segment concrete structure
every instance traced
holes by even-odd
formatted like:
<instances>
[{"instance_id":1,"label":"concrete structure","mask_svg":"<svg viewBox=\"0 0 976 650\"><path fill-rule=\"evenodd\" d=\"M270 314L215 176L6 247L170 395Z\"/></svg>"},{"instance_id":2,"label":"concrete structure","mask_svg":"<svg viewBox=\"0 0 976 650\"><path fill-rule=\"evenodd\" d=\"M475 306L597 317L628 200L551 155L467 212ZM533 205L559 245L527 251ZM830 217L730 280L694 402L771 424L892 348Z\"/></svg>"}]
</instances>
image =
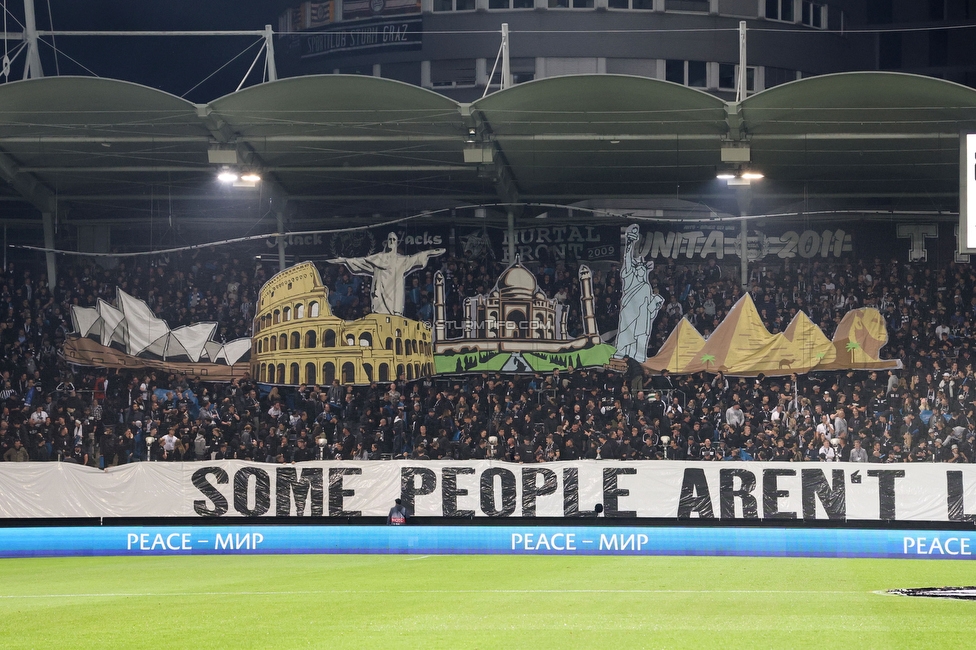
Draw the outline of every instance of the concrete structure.
<instances>
[{"instance_id":1,"label":"concrete structure","mask_svg":"<svg viewBox=\"0 0 976 650\"><path fill-rule=\"evenodd\" d=\"M264 38L265 79L276 79L275 55L285 77L198 104L140 85L104 78L42 77L40 68L25 82L0 86L0 197L11 244L43 244L48 278L56 285L55 249L107 255L178 233L193 244L233 237L244 231L282 234L366 225L430 211L432 221L464 221L513 228L541 212L538 204L572 206L620 210L620 201L668 221L724 215L889 215L912 220L919 212L952 221L959 209L959 132L976 132L976 92L947 81L976 85L975 0L372 0L277 1L268 3L268 19L282 13L278 38L268 29L236 33ZM767 177L748 193L716 181L716 175L749 163ZM740 21L747 23L748 98L733 97ZM512 87L496 93L502 75L495 68L503 23L509 24ZM213 179L226 166L234 172L260 172L264 181L244 187L218 185ZM163 196L168 219L133 220L133 214L158 214ZM286 267L285 237L276 239L279 268ZM55 37L26 23L24 38ZM271 212L275 226L247 219Z\"/></svg>"},{"instance_id":2,"label":"concrete structure","mask_svg":"<svg viewBox=\"0 0 976 650\"><path fill-rule=\"evenodd\" d=\"M501 85L501 64L495 65L503 22L509 26L511 49L511 76L514 83L570 74L626 74L666 80L709 91L728 100L734 96L739 54L737 31L740 20L748 25L748 82L750 94L801 78L842 71L902 69L974 85L976 61L971 51L972 32L944 30L901 34L863 33L865 27L952 26L976 18L974 3L935 0L927 3L905 0L541 0L328 0L296 4L280 16L278 30L285 34L278 50L286 74L360 74L394 79L438 91L457 100L470 102Z\"/></svg>"}]
</instances>

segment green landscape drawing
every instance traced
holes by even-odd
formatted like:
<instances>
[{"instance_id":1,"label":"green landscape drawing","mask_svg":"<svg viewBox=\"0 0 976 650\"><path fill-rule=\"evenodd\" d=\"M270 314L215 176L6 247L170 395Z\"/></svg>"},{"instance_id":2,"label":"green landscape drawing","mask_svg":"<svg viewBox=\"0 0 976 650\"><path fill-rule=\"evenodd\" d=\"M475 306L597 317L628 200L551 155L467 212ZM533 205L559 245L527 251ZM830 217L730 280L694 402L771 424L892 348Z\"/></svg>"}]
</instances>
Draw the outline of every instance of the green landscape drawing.
<instances>
[{"instance_id":1,"label":"green landscape drawing","mask_svg":"<svg viewBox=\"0 0 976 650\"><path fill-rule=\"evenodd\" d=\"M575 368L588 367L602 367L607 364L615 351L615 347L611 345L601 344L576 351L555 353L537 352L538 353L529 352L523 353L523 357L534 371L550 371L556 369L565 369L571 365Z\"/></svg>"},{"instance_id":2,"label":"green landscape drawing","mask_svg":"<svg viewBox=\"0 0 976 650\"><path fill-rule=\"evenodd\" d=\"M557 369L564 370L571 365L575 368L586 367L602 367L607 364L615 351L613 345L599 344L585 349L562 352L524 352L520 355L509 353L487 352L469 352L441 354L434 354L435 374L453 374L502 371L526 371L545 372ZM511 361L516 363L518 359L525 362L515 369L505 367Z\"/></svg>"},{"instance_id":3,"label":"green landscape drawing","mask_svg":"<svg viewBox=\"0 0 976 650\"><path fill-rule=\"evenodd\" d=\"M510 357L510 353L486 352L475 351L470 353L446 354L434 354L435 374L457 374L469 372L500 371Z\"/></svg>"}]
</instances>

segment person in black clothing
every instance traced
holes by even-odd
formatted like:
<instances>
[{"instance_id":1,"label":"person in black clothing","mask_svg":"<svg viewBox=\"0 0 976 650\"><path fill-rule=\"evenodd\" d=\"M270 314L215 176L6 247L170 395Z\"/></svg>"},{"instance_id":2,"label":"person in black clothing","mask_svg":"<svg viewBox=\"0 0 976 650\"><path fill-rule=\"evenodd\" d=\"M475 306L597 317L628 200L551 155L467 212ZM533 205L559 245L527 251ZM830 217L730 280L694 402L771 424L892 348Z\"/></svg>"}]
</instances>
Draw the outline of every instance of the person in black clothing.
<instances>
[{"instance_id":1,"label":"person in black clothing","mask_svg":"<svg viewBox=\"0 0 976 650\"><path fill-rule=\"evenodd\" d=\"M397 498L394 505L391 509L388 515L387 522L388 525L405 525L410 515L407 510L402 504L402 500Z\"/></svg>"},{"instance_id":2,"label":"person in black clothing","mask_svg":"<svg viewBox=\"0 0 976 650\"><path fill-rule=\"evenodd\" d=\"M305 438L300 437L296 442L297 446L292 455L293 462L304 462L314 460L314 452L308 448L307 443Z\"/></svg>"}]
</instances>

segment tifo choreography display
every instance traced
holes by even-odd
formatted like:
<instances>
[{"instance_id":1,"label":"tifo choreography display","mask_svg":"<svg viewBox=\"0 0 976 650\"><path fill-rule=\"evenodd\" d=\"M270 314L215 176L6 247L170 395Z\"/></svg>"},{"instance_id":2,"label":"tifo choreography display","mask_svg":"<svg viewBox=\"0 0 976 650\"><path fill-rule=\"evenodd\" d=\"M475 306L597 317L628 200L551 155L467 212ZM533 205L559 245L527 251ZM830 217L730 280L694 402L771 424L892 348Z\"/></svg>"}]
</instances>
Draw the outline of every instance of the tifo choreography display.
<instances>
[{"instance_id":1,"label":"tifo choreography display","mask_svg":"<svg viewBox=\"0 0 976 650\"><path fill-rule=\"evenodd\" d=\"M498 461L526 464L584 460L838 461L873 464L973 461L973 271L961 261L939 264L856 258L853 251L904 244L912 260L941 256L942 241L920 236L939 230L933 224L899 225L889 233L830 230L844 244L812 257L759 244L791 240L798 230L749 234L746 250L755 269L744 292L725 248L689 257L674 241L717 241L714 231L652 232L629 226L555 226L517 231L516 255L507 260L503 237L491 229L422 227L293 239L290 251L324 261L299 263L279 273L235 246L129 262L112 271L64 258L58 287L51 288L29 271L5 268L2 285L9 304L24 302L4 323L6 417L0 424L0 461L63 461L107 469L140 461L249 461L274 464L327 460ZM644 318L623 305L658 306L656 318ZM559 246L581 246L576 258Z\"/></svg>"},{"instance_id":2,"label":"tifo choreography display","mask_svg":"<svg viewBox=\"0 0 976 650\"><path fill-rule=\"evenodd\" d=\"M769 333L749 292L738 298L707 339L682 318L652 358L647 353L654 323L666 300L652 288L653 261L644 262L639 225L630 225L624 230L618 304L607 305L620 316L609 336L602 337L598 326L592 270L583 263L578 268L579 311L568 301L550 297L518 255L499 277L490 291L464 296L460 323L447 313L446 276L442 269L434 273L432 312L426 324L405 317L407 278L447 252L443 247L402 255L398 234L389 232L382 251L359 257L337 257L327 261L371 278L370 314L350 323L332 314L330 295L313 263L305 262L271 277L259 293L252 337L224 345L208 341L217 324L200 323L171 330L141 302L119 289L120 312L103 300L94 308L72 305L73 326L82 339L68 342L68 357L79 363L139 366L139 361L122 359L105 349L117 344L127 355L147 358L151 365L187 373L201 358L233 366L250 347L252 378L272 384L331 383L337 376L344 383L386 382L402 375L409 381L436 373L457 374L487 370L520 373L557 368L604 367L613 359L643 364L648 371L667 369L681 374L715 370L737 375L786 375L821 370L868 369L883 370L901 367L899 360L883 361L877 355L888 340L884 318L873 308L849 309L830 341L803 311L796 311L782 332ZM582 332L573 337L569 323L570 311L579 316ZM227 374L220 369L201 367L198 372ZM85 337L98 341L103 348L93 348ZM668 306L680 316L683 308ZM459 330L460 337L453 337L448 330Z\"/></svg>"}]
</instances>

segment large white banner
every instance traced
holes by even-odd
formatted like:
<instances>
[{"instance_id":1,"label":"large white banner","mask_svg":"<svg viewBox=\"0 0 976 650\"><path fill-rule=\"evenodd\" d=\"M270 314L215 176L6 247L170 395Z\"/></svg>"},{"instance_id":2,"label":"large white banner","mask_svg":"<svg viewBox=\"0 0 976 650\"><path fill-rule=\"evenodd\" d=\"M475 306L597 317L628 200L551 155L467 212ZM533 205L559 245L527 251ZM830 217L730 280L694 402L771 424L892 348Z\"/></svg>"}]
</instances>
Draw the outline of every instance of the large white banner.
<instances>
[{"instance_id":1,"label":"large white banner","mask_svg":"<svg viewBox=\"0 0 976 650\"><path fill-rule=\"evenodd\" d=\"M605 507L605 516L658 518L946 521L976 521L976 466L947 464L731 463L653 461L632 462L588 461L523 465L485 461L310 462L293 465L272 465L233 461L202 463L137 463L102 471L72 464L50 463L0 463L0 518L134 517L340 517L385 516L397 497L418 517L577 517L591 515L598 503Z\"/></svg>"}]
</instances>

